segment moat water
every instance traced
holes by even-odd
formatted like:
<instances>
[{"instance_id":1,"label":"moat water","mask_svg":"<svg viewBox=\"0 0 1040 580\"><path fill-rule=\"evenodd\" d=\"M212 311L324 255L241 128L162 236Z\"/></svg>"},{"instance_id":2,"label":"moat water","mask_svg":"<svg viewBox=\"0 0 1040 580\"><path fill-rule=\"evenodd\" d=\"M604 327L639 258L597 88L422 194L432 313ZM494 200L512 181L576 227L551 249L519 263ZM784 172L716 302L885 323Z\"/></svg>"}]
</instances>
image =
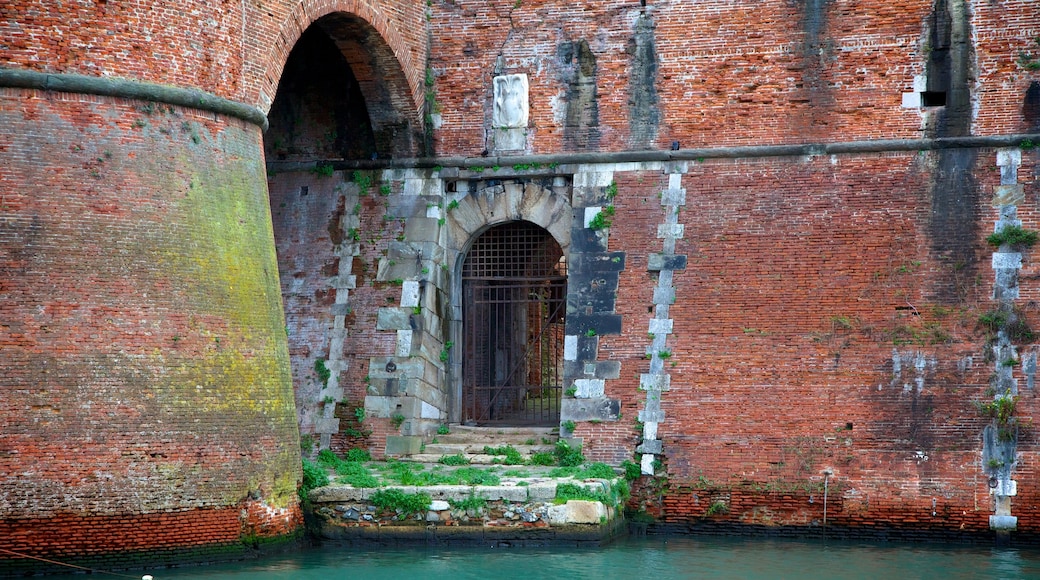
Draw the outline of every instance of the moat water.
<instances>
[{"instance_id":1,"label":"moat water","mask_svg":"<svg viewBox=\"0 0 1040 580\"><path fill-rule=\"evenodd\" d=\"M667 580L672 579L877 579L1040 579L1040 547L1003 548L901 544L870 544L835 541L803 541L652 536L623 538L605 547L560 549L522 548L468 548L432 549L384 548L370 550L330 544L257 560L217 565L139 571L118 573L122 577L138 577L146 572L158 580L262 580L283 579L306 580L353 578L368 580L391 579L435 580L440 579L462 580L611 579Z\"/></svg>"}]
</instances>

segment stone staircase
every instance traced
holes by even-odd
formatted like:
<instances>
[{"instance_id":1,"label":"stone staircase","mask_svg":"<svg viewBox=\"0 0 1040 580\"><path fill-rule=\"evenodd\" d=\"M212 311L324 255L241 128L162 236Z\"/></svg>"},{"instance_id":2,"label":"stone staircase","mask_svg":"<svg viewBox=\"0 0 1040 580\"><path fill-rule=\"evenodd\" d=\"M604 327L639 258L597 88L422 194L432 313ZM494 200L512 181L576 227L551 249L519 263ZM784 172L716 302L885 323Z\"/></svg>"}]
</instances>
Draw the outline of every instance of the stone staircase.
<instances>
[{"instance_id":1,"label":"stone staircase","mask_svg":"<svg viewBox=\"0 0 1040 580\"><path fill-rule=\"evenodd\" d=\"M504 463L505 455L492 455L485 453L485 447L496 448L510 446L516 449L524 461L529 460L532 454L542 452L552 452L559 438L558 429L549 427L473 427L461 425L450 425L450 433L433 435L427 438L420 453L402 457L401 460L428 463L437 463L443 456L462 455L472 464L485 464Z\"/></svg>"}]
</instances>

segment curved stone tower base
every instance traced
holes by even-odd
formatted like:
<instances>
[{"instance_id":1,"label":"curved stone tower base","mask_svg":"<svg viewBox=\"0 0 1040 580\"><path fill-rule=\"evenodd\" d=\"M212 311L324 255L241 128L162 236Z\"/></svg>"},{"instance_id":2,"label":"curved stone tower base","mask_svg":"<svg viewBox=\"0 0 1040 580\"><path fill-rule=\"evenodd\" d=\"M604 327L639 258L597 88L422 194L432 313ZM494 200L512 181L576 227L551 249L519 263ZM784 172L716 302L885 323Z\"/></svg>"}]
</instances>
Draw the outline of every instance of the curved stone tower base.
<instances>
[{"instance_id":1,"label":"curved stone tower base","mask_svg":"<svg viewBox=\"0 0 1040 580\"><path fill-rule=\"evenodd\" d=\"M153 102L8 87L0 90L0 344L3 354L0 409L0 534L8 551L60 560L94 554L110 567L145 554L210 554L296 534L301 524L297 487L300 475L300 453L259 126L211 112ZM25 567L26 560L10 560L6 564Z\"/></svg>"}]
</instances>

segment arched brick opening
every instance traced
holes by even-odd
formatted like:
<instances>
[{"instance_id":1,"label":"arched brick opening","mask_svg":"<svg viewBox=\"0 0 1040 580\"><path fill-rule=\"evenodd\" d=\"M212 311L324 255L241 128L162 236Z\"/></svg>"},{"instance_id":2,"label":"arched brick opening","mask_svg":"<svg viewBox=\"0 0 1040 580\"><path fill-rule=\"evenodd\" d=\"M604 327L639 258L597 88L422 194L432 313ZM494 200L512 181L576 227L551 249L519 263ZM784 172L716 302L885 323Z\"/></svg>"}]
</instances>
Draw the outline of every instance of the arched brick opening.
<instances>
[{"instance_id":1,"label":"arched brick opening","mask_svg":"<svg viewBox=\"0 0 1040 580\"><path fill-rule=\"evenodd\" d=\"M412 71L407 52L394 50L377 26L360 15L344 12L333 12L316 19L297 35L279 63L277 74L269 74L269 78L278 78L277 90L269 111L271 128L265 137L265 147L269 160L297 160L411 157L422 154L423 134L421 92L414 87L416 72ZM371 14L377 25L384 20ZM406 55L403 63L398 56Z\"/></svg>"}]
</instances>

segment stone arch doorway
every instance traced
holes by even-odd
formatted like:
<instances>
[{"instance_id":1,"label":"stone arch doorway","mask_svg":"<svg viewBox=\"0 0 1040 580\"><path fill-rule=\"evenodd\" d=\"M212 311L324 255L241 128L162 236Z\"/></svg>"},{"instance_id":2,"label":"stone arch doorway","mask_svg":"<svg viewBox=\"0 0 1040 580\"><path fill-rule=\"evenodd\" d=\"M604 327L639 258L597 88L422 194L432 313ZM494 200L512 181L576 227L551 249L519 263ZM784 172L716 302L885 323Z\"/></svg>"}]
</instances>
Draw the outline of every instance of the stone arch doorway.
<instances>
[{"instance_id":1,"label":"stone arch doorway","mask_svg":"<svg viewBox=\"0 0 1040 580\"><path fill-rule=\"evenodd\" d=\"M462 365L462 422L475 425L532 426L558 426L563 376L563 351L566 305L567 263L560 245L549 232L537 225L526 221L512 221L489 228L474 240L462 263L463 360Z\"/></svg>"}]
</instances>

